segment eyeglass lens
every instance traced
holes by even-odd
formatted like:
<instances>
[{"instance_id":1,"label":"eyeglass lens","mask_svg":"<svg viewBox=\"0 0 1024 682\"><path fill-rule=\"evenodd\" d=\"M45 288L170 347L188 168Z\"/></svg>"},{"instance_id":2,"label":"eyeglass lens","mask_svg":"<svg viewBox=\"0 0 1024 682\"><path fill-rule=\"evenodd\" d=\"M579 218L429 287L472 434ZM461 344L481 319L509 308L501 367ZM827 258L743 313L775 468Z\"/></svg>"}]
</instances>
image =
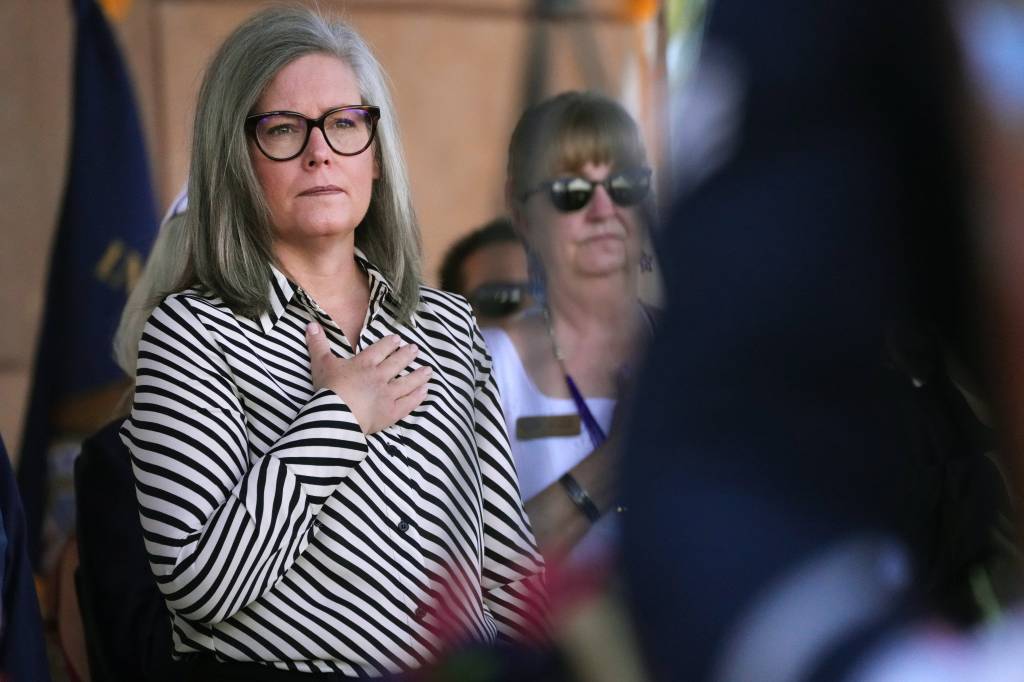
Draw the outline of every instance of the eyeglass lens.
<instances>
[{"instance_id":1,"label":"eyeglass lens","mask_svg":"<svg viewBox=\"0 0 1024 682\"><path fill-rule=\"evenodd\" d=\"M650 175L647 171L628 170L615 173L600 182L594 182L581 177L569 177L557 179L551 182L549 192L553 205L561 211L568 212L582 209L590 200L597 185L603 185L614 203L620 206L629 207L640 203L648 194L650 187Z\"/></svg>"},{"instance_id":2,"label":"eyeglass lens","mask_svg":"<svg viewBox=\"0 0 1024 682\"><path fill-rule=\"evenodd\" d=\"M310 124L307 119L296 115L283 113L265 116L257 121L255 128L256 138L262 150L270 157L276 159L287 159L299 155L308 139L307 128ZM323 121L323 128L328 145L337 153L347 155L357 154L368 147L373 129L373 121L369 111L362 109L354 108L340 110L329 114Z\"/></svg>"}]
</instances>

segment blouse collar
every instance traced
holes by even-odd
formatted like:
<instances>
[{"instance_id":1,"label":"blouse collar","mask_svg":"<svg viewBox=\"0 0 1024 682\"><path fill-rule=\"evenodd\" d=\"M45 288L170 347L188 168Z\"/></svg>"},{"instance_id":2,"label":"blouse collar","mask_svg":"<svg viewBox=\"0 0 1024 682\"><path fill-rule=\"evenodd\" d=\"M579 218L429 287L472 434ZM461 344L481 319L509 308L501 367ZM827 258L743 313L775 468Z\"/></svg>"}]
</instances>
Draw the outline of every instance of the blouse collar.
<instances>
[{"instance_id":1,"label":"blouse collar","mask_svg":"<svg viewBox=\"0 0 1024 682\"><path fill-rule=\"evenodd\" d=\"M269 308L255 320L264 334L270 333L281 319L291 301L295 298L300 306L313 310L324 312L311 296L299 285L291 280L275 265L271 263L271 279L268 289ZM369 283L371 307L378 306L386 299L390 299L395 305L397 302L392 285L379 269L369 261L362 250L356 247L355 252L356 262L368 277Z\"/></svg>"}]
</instances>

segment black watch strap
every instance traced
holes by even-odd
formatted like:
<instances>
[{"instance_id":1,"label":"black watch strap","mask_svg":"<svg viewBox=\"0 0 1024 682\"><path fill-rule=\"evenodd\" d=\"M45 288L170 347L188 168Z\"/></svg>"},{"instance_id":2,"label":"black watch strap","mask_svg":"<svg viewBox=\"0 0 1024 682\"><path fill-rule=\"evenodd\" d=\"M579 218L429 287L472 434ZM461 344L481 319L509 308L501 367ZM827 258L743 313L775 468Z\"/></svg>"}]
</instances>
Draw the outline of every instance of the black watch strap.
<instances>
[{"instance_id":1,"label":"black watch strap","mask_svg":"<svg viewBox=\"0 0 1024 682\"><path fill-rule=\"evenodd\" d=\"M569 497L585 517L592 523L596 522L601 516L600 512L592 499L571 473L567 473L559 478L559 483L562 485Z\"/></svg>"}]
</instances>

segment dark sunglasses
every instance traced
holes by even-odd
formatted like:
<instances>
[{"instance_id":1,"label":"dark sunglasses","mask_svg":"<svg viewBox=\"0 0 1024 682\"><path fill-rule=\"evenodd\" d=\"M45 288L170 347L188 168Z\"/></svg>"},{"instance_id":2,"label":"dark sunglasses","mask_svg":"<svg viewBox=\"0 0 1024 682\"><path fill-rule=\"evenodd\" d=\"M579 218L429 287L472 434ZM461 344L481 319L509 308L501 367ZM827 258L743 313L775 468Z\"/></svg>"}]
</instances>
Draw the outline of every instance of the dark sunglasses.
<instances>
[{"instance_id":1,"label":"dark sunglasses","mask_svg":"<svg viewBox=\"0 0 1024 682\"><path fill-rule=\"evenodd\" d=\"M541 183L521 196L523 201L536 192L547 190L550 199L555 208L563 212L572 212L584 208L589 202L597 186L603 186L614 203L622 207L631 207L637 205L646 198L650 190L652 169L642 167L625 169L611 174L601 181L594 181L578 176L563 176Z\"/></svg>"},{"instance_id":2,"label":"dark sunglasses","mask_svg":"<svg viewBox=\"0 0 1024 682\"><path fill-rule=\"evenodd\" d=\"M479 316L494 318L504 317L517 311L525 300L527 288L525 284L509 282L493 282L483 284L466 296L475 313Z\"/></svg>"}]
</instances>

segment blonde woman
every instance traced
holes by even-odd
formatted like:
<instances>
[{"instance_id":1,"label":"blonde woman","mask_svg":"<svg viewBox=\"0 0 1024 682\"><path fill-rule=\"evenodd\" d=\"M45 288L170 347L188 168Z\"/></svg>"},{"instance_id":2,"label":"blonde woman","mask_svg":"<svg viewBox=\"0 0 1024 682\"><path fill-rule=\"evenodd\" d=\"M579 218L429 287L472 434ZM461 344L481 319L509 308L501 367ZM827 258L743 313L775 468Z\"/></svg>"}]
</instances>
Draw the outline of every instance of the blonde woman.
<instances>
[{"instance_id":1,"label":"blonde woman","mask_svg":"<svg viewBox=\"0 0 1024 682\"><path fill-rule=\"evenodd\" d=\"M651 172L637 125L617 102L597 93L565 92L529 108L518 121L509 146L507 193L511 216L530 253L537 305L507 322L503 329L487 329L484 334L493 358L524 499L545 553L584 563L604 561L613 555L616 538L615 510L622 510L611 441L613 417L626 374L639 363L642 347L653 331L653 312L639 301L637 279L646 224L644 208L651 209Z\"/></svg>"}]
</instances>

